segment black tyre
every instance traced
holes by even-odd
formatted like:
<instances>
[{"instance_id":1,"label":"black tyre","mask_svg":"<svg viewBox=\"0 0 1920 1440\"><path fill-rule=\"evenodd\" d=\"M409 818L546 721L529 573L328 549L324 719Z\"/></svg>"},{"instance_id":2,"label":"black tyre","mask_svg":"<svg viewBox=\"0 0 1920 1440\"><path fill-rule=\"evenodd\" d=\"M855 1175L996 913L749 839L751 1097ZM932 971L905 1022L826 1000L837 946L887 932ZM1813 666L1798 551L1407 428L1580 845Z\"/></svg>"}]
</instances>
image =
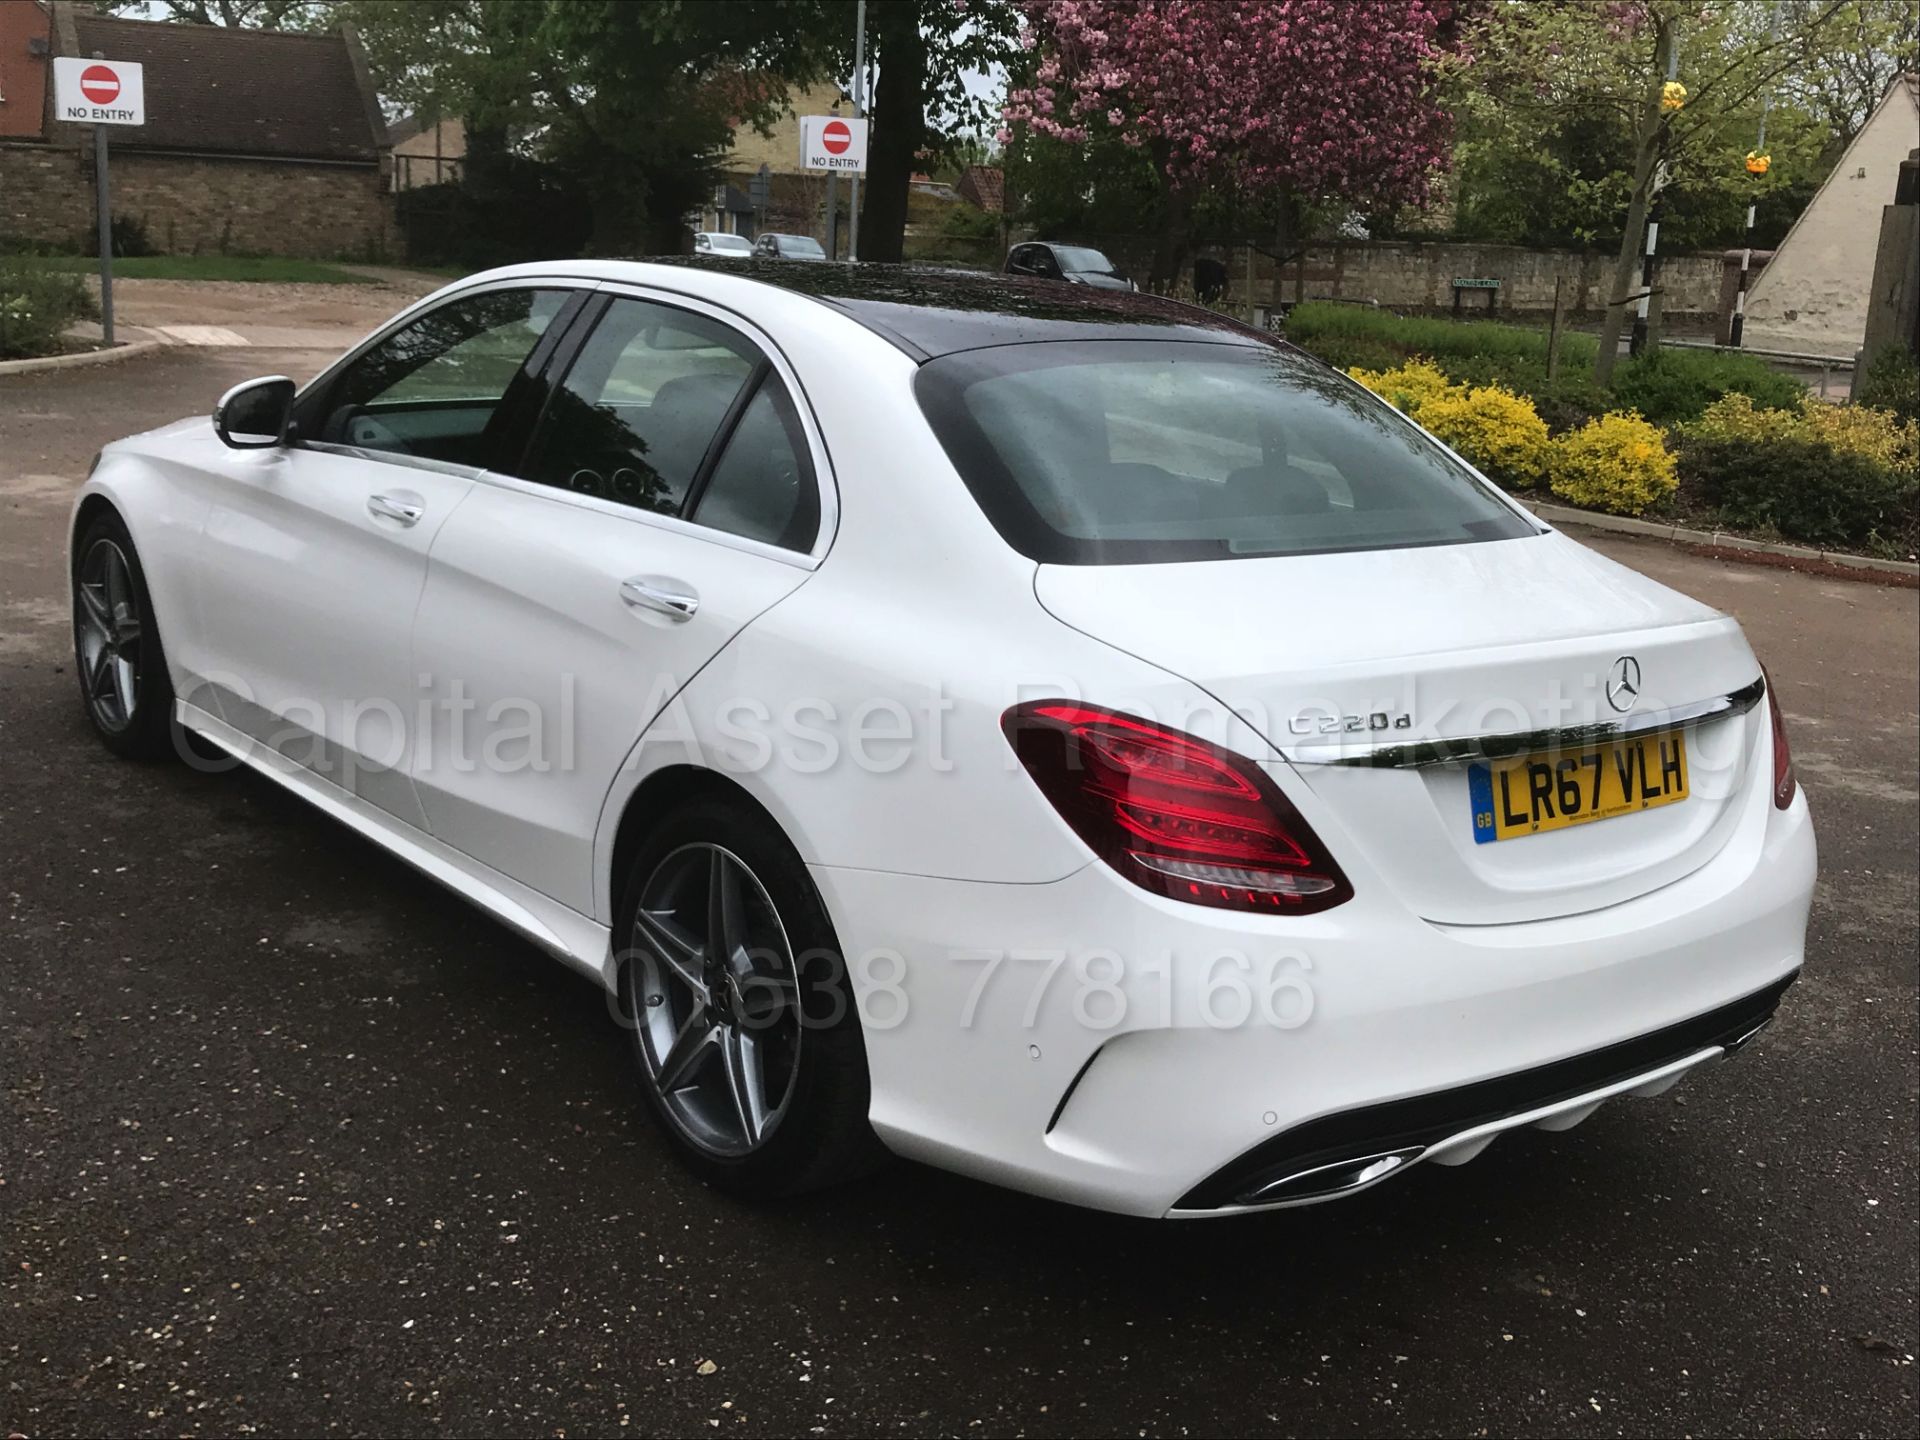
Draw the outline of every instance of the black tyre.
<instances>
[{"instance_id":1,"label":"black tyre","mask_svg":"<svg viewBox=\"0 0 1920 1440\"><path fill-rule=\"evenodd\" d=\"M173 691L151 598L131 536L117 513L103 510L82 529L73 551L72 595L76 665L84 710L97 734L110 749L123 757L150 760L174 754Z\"/></svg>"},{"instance_id":2,"label":"black tyre","mask_svg":"<svg viewBox=\"0 0 1920 1440\"><path fill-rule=\"evenodd\" d=\"M641 845L622 880L614 934L621 953L620 996L650 1107L687 1166L710 1185L754 1199L785 1196L829 1185L871 1170L885 1156L867 1121L869 1086L863 1037L846 968L828 917L802 862L767 818L743 802L709 795L678 807Z\"/></svg>"}]
</instances>

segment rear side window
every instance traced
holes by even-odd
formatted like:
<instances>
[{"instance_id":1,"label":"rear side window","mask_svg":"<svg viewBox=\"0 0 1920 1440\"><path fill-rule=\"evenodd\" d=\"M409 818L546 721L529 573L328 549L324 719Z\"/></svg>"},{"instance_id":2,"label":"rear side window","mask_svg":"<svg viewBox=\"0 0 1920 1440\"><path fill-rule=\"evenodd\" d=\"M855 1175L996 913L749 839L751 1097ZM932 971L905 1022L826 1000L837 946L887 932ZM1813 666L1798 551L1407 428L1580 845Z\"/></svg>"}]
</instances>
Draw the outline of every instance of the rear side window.
<instances>
[{"instance_id":1,"label":"rear side window","mask_svg":"<svg viewBox=\"0 0 1920 1440\"><path fill-rule=\"evenodd\" d=\"M1412 547L1506 539L1537 533L1535 527L1388 406L1343 376L1304 357L1276 348L1190 343L1095 341L1006 346L952 355L923 366L915 390L933 428L987 516L1017 551L1042 562L1073 564L1145 563Z\"/></svg>"},{"instance_id":2,"label":"rear side window","mask_svg":"<svg viewBox=\"0 0 1920 1440\"><path fill-rule=\"evenodd\" d=\"M819 526L819 503L804 436L791 401L778 377L768 372L748 404L708 480L701 489L690 518L699 524L783 548L803 552L811 548Z\"/></svg>"},{"instance_id":3,"label":"rear side window","mask_svg":"<svg viewBox=\"0 0 1920 1440\"><path fill-rule=\"evenodd\" d=\"M691 522L792 551L810 551L820 529L820 495L805 435L792 399L768 358L745 336L702 314L640 300L613 299L546 403L523 478Z\"/></svg>"},{"instance_id":4,"label":"rear side window","mask_svg":"<svg viewBox=\"0 0 1920 1440\"><path fill-rule=\"evenodd\" d=\"M610 305L551 398L525 477L546 484L660 513L679 514L708 451L761 360L744 338L701 315L640 301L620 299Z\"/></svg>"}]
</instances>

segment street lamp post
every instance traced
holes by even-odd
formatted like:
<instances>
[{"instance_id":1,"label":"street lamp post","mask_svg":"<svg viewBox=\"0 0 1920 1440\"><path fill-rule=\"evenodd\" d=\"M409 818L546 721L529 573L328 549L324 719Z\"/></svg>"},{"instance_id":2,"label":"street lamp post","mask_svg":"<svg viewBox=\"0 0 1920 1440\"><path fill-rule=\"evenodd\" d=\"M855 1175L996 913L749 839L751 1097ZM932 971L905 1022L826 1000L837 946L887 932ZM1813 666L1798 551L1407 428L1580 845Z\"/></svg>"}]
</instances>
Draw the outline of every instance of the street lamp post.
<instances>
[{"instance_id":1,"label":"street lamp post","mask_svg":"<svg viewBox=\"0 0 1920 1440\"><path fill-rule=\"evenodd\" d=\"M1629 349L1631 355L1638 357L1652 344L1657 344L1656 334L1660 307L1655 304L1658 235L1664 206L1664 193L1671 177L1664 155L1656 165L1645 237L1640 294L1631 333ZM1665 150L1670 114L1679 110L1685 103L1685 89L1677 83L1678 55L1678 35L1670 33L1667 39L1666 80L1662 92L1661 149Z\"/></svg>"},{"instance_id":2,"label":"street lamp post","mask_svg":"<svg viewBox=\"0 0 1920 1440\"><path fill-rule=\"evenodd\" d=\"M1757 196L1750 191L1770 169L1770 160L1766 153L1765 140L1768 115L1772 100L1772 92L1770 87L1763 97L1755 149L1747 157L1746 168L1751 178L1741 261L1729 331L1729 344L1735 348L1742 348L1743 344L1745 301L1749 284L1757 203ZM1770 43L1778 39L1781 20L1780 7L1774 6L1770 22Z\"/></svg>"}]
</instances>

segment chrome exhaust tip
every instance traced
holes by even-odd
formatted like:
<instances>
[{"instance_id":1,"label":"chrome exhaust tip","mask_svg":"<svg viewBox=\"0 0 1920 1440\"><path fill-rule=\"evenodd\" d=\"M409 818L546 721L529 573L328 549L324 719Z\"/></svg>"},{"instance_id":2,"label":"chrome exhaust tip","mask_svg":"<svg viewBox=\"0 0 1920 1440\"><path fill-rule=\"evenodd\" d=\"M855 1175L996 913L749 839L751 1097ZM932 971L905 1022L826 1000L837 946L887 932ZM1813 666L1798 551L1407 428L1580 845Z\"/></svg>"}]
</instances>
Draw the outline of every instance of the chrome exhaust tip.
<instances>
[{"instance_id":1,"label":"chrome exhaust tip","mask_svg":"<svg viewBox=\"0 0 1920 1440\"><path fill-rule=\"evenodd\" d=\"M1324 1199L1354 1193L1380 1182L1421 1157L1427 1147L1415 1146L1340 1160L1270 1178L1258 1178L1253 1185L1235 1197L1233 1204L1251 1206Z\"/></svg>"}]
</instances>

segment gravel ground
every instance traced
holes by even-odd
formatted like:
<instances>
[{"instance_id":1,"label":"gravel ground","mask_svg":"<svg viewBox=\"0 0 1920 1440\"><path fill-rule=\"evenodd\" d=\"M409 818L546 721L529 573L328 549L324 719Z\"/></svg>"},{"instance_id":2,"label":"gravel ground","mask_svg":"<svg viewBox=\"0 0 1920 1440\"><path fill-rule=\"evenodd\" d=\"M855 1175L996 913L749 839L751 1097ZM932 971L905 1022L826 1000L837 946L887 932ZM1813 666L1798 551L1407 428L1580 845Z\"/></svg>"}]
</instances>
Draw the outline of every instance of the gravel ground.
<instances>
[{"instance_id":1,"label":"gravel ground","mask_svg":"<svg viewBox=\"0 0 1920 1440\"><path fill-rule=\"evenodd\" d=\"M367 284L260 283L115 278L114 288L117 324L146 328L177 325L210 326L243 330L255 326L312 330L334 329L356 336L374 329L406 304L448 283L443 279L402 270L342 266L368 274Z\"/></svg>"},{"instance_id":2,"label":"gravel ground","mask_svg":"<svg viewBox=\"0 0 1920 1440\"><path fill-rule=\"evenodd\" d=\"M1244 1221L1160 1226L1082 1213L904 1165L859 1188L759 1211L708 1194L677 1170L641 1110L620 1037L593 990L394 861L258 778L116 762L86 733L70 674L60 549L72 489L101 440L194 410L249 373L312 374L325 355L177 350L115 366L0 379L0 1433L145 1434L1443 1433L1912 1435L1916 1433L1916 847L1920 845L1920 596L1726 563L1609 538L1599 548L1740 615L1779 684L1820 828L1823 865L1807 975L1761 1042L1661 1099L1618 1102L1568 1134L1519 1133L1460 1170L1429 1167L1345 1203Z\"/></svg>"}]
</instances>

